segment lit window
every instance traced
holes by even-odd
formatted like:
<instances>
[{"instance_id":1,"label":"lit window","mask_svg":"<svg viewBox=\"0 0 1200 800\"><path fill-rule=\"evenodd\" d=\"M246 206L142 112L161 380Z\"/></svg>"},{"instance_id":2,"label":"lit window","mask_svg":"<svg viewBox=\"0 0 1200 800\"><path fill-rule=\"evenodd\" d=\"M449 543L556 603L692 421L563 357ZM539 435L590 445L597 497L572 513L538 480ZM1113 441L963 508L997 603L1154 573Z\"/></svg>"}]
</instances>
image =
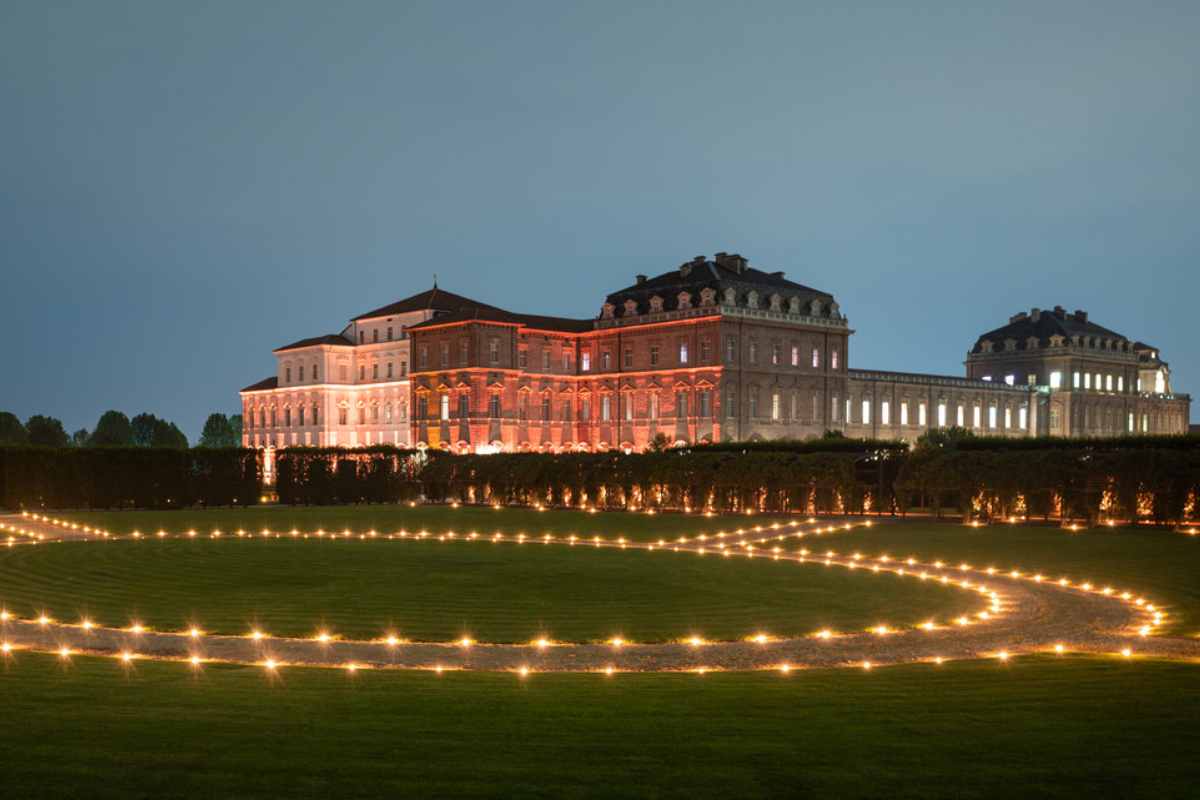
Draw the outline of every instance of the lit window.
<instances>
[{"instance_id":1,"label":"lit window","mask_svg":"<svg viewBox=\"0 0 1200 800\"><path fill-rule=\"evenodd\" d=\"M927 408L925 402L921 401L918 406L918 424L923 427L927 425Z\"/></svg>"},{"instance_id":2,"label":"lit window","mask_svg":"<svg viewBox=\"0 0 1200 800\"><path fill-rule=\"evenodd\" d=\"M839 358L838 357L838 352L836 349L831 352L831 369L836 370L838 369Z\"/></svg>"},{"instance_id":3,"label":"lit window","mask_svg":"<svg viewBox=\"0 0 1200 800\"><path fill-rule=\"evenodd\" d=\"M814 369L820 367L820 352L818 348L814 347L811 353L811 364Z\"/></svg>"},{"instance_id":4,"label":"lit window","mask_svg":"<svg viewBox=\"0 0 1200 800\"><path fill-rule=\"evenodd\" d=\"M1084 373L1084 389L1091 389L1091 373Z\"/></svg>"},{"instance_id":5,"label":"lit window","mask_svg":"<svg viewBox=\"0 0 1200 800\"><path fill-rule=\"evenodd\" d=\"M651 392L649 395L649 418L657 421L659 413L659 395L655 392Z\"/></svg>"},{"instance_id":6,"label":"lit window","mask_svg":"<svg viewBox=\"0 0 1200 800\"><path fill-rule=\"evenodd\" d=\"M981 408L977 405L973 407L973 427L978 428L981 426Z\"/></svg>"},{"instance_id":7,"label":"lit window","mask_svg":"<svg viewBox=\"0 0 1200 800\"><path fill-rule=\"evenodd\" d=\"M1009 374L1005 376L1004 381L1007 385L1011 386L1015 385L1015 374Z\"/></svg>"},{"instance_id":8,"label":"lit window","mask_svg":"<svg viewBox=\"0 0 1200 800\"><path fill-rule=\"evenodd\" d=\"M757 387L751 386L749 390L749 415L751 419L758 417L758 392Z\"/></svg>"},{"instance_id":9,"label":"lit window","mask_svg":"<svg viewBox=\"0 0 1200 800\"><path fill-rule=\"evenodd\" d=\"M585 350L581 352L580 360L581 358L581 370L586 372L590 370L590 351Z\"/></svg>"},{"instance_id":10,"label":"lit window","mask_svg":"<svg viewBox=\"0 0 1200 800\"><path fill-rule=\"evenodd\" d=\"M749 360L751 364L757 364L757 342L752 339L749 344Z\"/></svg>"},{"instance_id":11,"label":"lit window","mask_svg":"<svg viewBox=\"0 0 1200 800\"><path fill-rule=\"evenodd\" d=\"M862 416L861 419L862 424L867 425L871 423L871 403L870 399L866 398L862 400L861 407Z\"/></svg>"},{"instance_id":12,"label":"lit window","mask_svg":"<svg viewBox=\"0 0 1200 800\"><path fill-rule=\"evenodd\" d=\"M781 346L777 343L772 343L771 360L772 365L779 365L781 358Z\"/></svg>"},{"instance_id":13,"label":"lit window","mask_svg":"<svg viewBox=\"0 0 1200 800\"><path fill-rule=\"evenodd\" d=\"M1050 387L1053 389L1061 389L1062 375L1061 371L1055 371L1050 374Z\"/></svg>"},{"instance_id":14,"label":"lit window","mask_svg":"<svg viewBox=\"0 0 1200 800\"><path fill-rule=\"evenodd\" d=\"M963 405L959 404L956 410L956 425L959 427L965 427L965 409Z\"/></svg>"},{"instance_id":15,"label":"lit window","mask_svg":"<svg viewBox=\"0 0 1200 800\"><path fill-rule=\"evenodd\" d=\"M836 395L832 397L831 412L831 417L832 421L837 422L839 417L839 400Z\"/></svg>"},{"instance_id":16,"label":"lit window","mask_svg":"<svg viewBox=\"0 0 1200 800\"><path fill-rule=\"evenodd\" d=\"M1127 424L1127 428L1128 432L1133 433L1135 430L1135 419L1134 415L1131 411L1128 415Z\"/></svg>"},{"instance_id":17,"label":"lit window","mask_svg":"<svg viewBox=\"0 0 1200 800\"><path fill-rule=\"evenodd\" d=\"M601 359L600 367L602 371L607 371L610 367L610 361L611 355L609 350L605 350L600 353Z\"/></svg>"},{"instance_id":18,"label":"lit window","mask_svg":"<svg viewBox=\"0 0 1200 800\"><path fill-rule=\"evenodd\" d=\"M995 429L997 426L997 410L996 406L989 406L988 413L988 425L989 429Z\"/></svg>"},{"instance_id":19,"label":"lit window","mask_svg":"<svg viewBox=\"0 0 1200 800\"><path fill-rule=\"evenodd\" d=\"M1021 430L1026 430L1028 427L1028 409L1023 405L1018 412L1019 426Z\"/></svg>"},{"instance_id":20,"label":"lit window","mask_svg":"<svg viewBox=\"0 0 1200 800\"><path fill-rule=\"evenodd\" d=\"M601 398L601 421L610 421L611 417L611 396L606 395Z\"/></svg>"},{"instance_id":21,"label":"lit window","mask_svg":"<svg viewBox=\"0 0 1200 800\"><path fill-rule=\"evenodd\" d=\"M632 393L626 393L624 396L624 417L626 421L632 421L634 417L634 405Z\"/></svg>"},{"instance_id":22,"label":"lit window","mask_svg":"<svg viewBox=\"0 0 1200 800\"><path fill-rule=\"evenodd\" d=\"M1166 391L1165 374L1161 369L1155 373L1155 393L1160 394L1164 394Z\"/></svg>"},{"instance_id":23,"label":"lit window","mask_svg":"<svg viewBox=\"0 0 1200 800\"><path fill-rule=\"evenodd\" d=\"M845 422L848 424L852 422L851 412L852 410L851 402L851 398L847 397L845 401Z\"/></svg>"},{"instance_id":24,"label":"lit window","mask_svg":"<svg viewBox=\"0 0 1200 800\"><path fill-rule=\"evenodd\" d=\"M633 364L633 349L626 347L623 352L623 368L632 368Z\"/></svg>"},{"instance_id":25,"label":"lit window","mask_svg":"<svg viewBox=\"0 0 1200 800\"><path fill-rule=\"evenodd\" d=\"M1010 407L1005 407L1004 414L1004 428L1009 431L1012 427L1012 412Z\"/></svg>"},{"instance_id":26,"label":"lit window","mask_svg":"<svg viewBox=\"0 0 1200 800\"><path fill-rule=\"evenodd\" d=\"M992 376L990 375L985 375L981 377L981 380L987 382L991 382L992 380Z\"/></svg>"},{"instance_id":27,"label":"lit window","mask_svg":"<svg viewBox=\"0 0 1200 800\"><path fill-rule=\"evenodd\" d=\"M800 362L800 354L799 347L795 345L791 346L791 365L794 367L798 367Z\"/></svg>"},{"instance_id":28,"label":"lit window","mask_svg":"<svg viewBox=\"0 0 1200 800\"><path fill-rule=\"evenodd\" d=\"M657 366L659 359L659 347L656 345L651 345L649 349L649 362L651 366Z\"/></svg>"},{"instance_id":29,"label":"lit window","mask_svg":"<svg viewBox=\"0 0 1200 800\"><path fill-rule=\"evenodd\" d=\"M906 427L909 423L909 409L907 400L900 403L900 424Z\"/></svg>"},{"instance_id":30,"label":"lit window","mask_svg":"<svg viewBox=\"0 0 1200 800\"><path fill-rule=\"evenodd\" d=\"M679 347L679 364L688 364L688 342L680 342Z\"/></svg>"},{"instance_id":31,"label":"lit window","mask_svg":"<svg viewBox=\"0 0 1200 800\"><path fill-rule=\"evenodd\" d=\"M449 420L450 416L449 407L449 396L446 394L442 394L439 399L440 405L440 420Z\"/></svg>"},{"instance_id":32,"label":"lit window","mask_svg":"<svg viewBox=\"0 0 1200 800\"><path fill-rule=\"evenodd\" d=\"M1081 384L1080 372L1076 371L1073 374L1073 388L1078 389L1080 388Z\"/></svg>"},{"instance_id":33,"label":"lit window","mask_svg":"<svg viewBox=\"0 0 1200 800\"><path fill-rule=\"evenodd\" d=\"M881 403L880 421L882 425L890 425L890 402L884 399Z\"/></svg>"},{"instance_id":34,"label":"lit window","mask_svg":"<svg viewBox=\"0 0 1200 800\"><path fill-rule=\"evenodd\" d=\"M734 362L737 348L736 341L736 337L732 336L727 336L726 341L726 362Z\"/></svg>"},{"instance_id":35,"label":"lit window","mask_svg":"<svg viewBox=\"0 0 1200 800\"><path fill-rule=\"evenodd\" d=\"M937 423L939 427L945 427L947 418L946 403L939 403L937 409Z\"/></svg>"},{"instance_id":36,"label":"lit window","mask_svg":"<svg viewBox=\"0 0 1200 800\"><path fill-rule=\"evenodd\" d=\"M489 360L491 364L499 364L499 342L498 338L493 337L489 339Z\"/></svg>"},{"instance_id":37,"label":"lit window","mask_svg":"<svg viewBox=\"0 0 1200 800\"><path fill-rule=\"evenodd\" d=\"M780 399L780 395L778 391L773 391L771 397L771 417L772 421L779 421L781 416Z\"/></svg>"},{"instance_id":38,"label":"lit window","mask_svg":"<svg viewBox=\"0 0 1200 800\"><path fill-rule=\"evenodd\" d=\"M1123 376L1117 376L1117 392L1124 392L1124 383Z\"/></svg>"}]
</instances>

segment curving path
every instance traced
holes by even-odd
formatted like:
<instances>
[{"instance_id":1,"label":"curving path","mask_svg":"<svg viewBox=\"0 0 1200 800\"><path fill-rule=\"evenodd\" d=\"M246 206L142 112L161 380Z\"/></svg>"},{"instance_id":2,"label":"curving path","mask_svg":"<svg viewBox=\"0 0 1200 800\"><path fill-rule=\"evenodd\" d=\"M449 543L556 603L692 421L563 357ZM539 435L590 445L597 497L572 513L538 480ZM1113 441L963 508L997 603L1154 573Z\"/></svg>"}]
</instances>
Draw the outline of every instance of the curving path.
<instances>
[{"instance_id":1,"label":"curving path","mask_svg":"<svg viewBox=\"0 0 1200 800\"><path fill-rule=\"evenodd\" d=\"M810 569L842 568L861 572L865 581L877 572L899 574L915 580L939 581L981 597L981 611L946 625L922 629L807 636L802 638L725 642L546 644L512 645L326 640L212 635L103 628L15 618L0 619L0 636L7 655L16 649L115 656L122 659L153 658L189 661L195 665L213 661L264 665L272 670L285 665L436 670L621 672L792 669L841 666L864 667L901 663L1006 657L1035 652L1087 652L1200 661L1200 640L1152 635L1164 612L1149 601L1125 589L1061 582L1058 576L984 570L965 565L840 554L832 556L782 548L784 540L805 534L783 527L769 527L725 540L655 543L554 539L550 543L561 546L597 546L791 561ZM105 540L108 534L20 516L0 517L0 539L13 546L23 542ZM510 543L541 541L509 535L498 540ZM493 542L491 535L477 541Z\"/></svg>"}]
</instances>

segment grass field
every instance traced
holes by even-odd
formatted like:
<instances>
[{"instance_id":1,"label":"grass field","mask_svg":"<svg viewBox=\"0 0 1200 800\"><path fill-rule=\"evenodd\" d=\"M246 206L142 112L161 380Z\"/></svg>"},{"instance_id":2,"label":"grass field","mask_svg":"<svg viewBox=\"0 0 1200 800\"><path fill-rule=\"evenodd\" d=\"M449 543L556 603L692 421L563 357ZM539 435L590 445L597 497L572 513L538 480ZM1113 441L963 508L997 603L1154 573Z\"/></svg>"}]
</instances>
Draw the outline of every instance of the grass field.
<instances>
[{"instance_id":1,"label":"grass field","mask_svg":"<svg viewBox=\"0 0 1200 800\"><path fill-rule=\"evenodd\" d=\"M372 505L315 507L267 506L178 511L80 512L66 514L70 519L120 533L157 531L182 532L192 528L207 533L214 529L258 531L262 529L313 531L317 530L365 532L373 529L382 532L427 530L433 533L449 531L490 533L496 531L517 533L617 537L646 541L761 525L790 518L761 515L749 516L735 515L707 518L700 514L600 512L554 510L539 512L532 509L465 506L456 509L443 505Z\"/></svg>"},{"instance_id":2,"label":"grass field","mask_svg":"<svg viewBox=\"0 0 1200 800\"><path fill-rule=\"evenodd\" d=\"M626 675L535 675L523 681L511 675L368 672L352 677L329 670L286 670L273 683L256 667L208 667L196 678L179 664L140 663L128 674L111 660L76 658L66 667L51 657L19 654L0 673L5 725L0 725L0 749L5 797L491 797L994 797L1194 797L1200 739L1200 669L1191 665L1082 658L896 667L870 671L812 671L792 674Z\"/></svg>"},{"instance_id":3,"label":"grass field","mask_svg":"<svg viewBox=\"0 0 1200 800\"><path fill-rule=\"evenodd\" d=\"M127 671L112 659L57 658L18 651L0 670L0 759L5 797L748 797L1194 797L1200 781L1200 665L1097 657L1047 657L850 670L684 675L508 674L284 669L275 679L255 666L207 665L197 675L178 663L138 662ZM678 635L703 615L704 635L737 637L763 626L773 633L809 632L819 624L811 612L867 620L876 601L900 609L953 599L917 582L912 598L895 596L911 584L811 566L679 554L511 545L221 539L51 545L0 550L0 594L10 604L50 604L61 617L80 610L120 625L134 612L160 628L178 628L202 599L205 627L228 625L237 633L257 615L275 632L312 633L317 620L344 634L379 635L379 622L394 622L407 635L449 639L469 623L473 635L525 640L539 627L560 638L604 638L618 625L631 639ZM818 540L821 547L1033 569L1136 589L1168 604L1172 632L1196 634L1200 621L1200 539L1162 532L1121 530L1067 534L1052 528L998 526L979 530L925 521L855 530ZM735 527L745 519L431 508L341 508L128 515L68 515L121 531L300 527L554 532L654 538ZM916 621L920 614L895 610L887 622Z\"/></svg>"},{"instance_id":4,"label":"grass field","mask_svg":"<svg viewBox=\"0 0 1200 800\"><path fill-rule=\"evenodd\" d=\"M982 601L973 595L937 584L884 575L864 586L863 578L843 569L758 559L753 561L680 553L556 546L427 541L273 540L224 538L220 540L134 541L59 544L0 549L0 604L29 618L44 612L71 623L85 616L98 623L122 627L135 620L158 630L179 630L195 623L211 633L243 634L256 625L275 635L311 636L321 627L350 638L373 639L390 632L417 641L447 641L465 634L488 642L526 642L543 635L566 641L603 641L617 634L638 642L676 640L695 634L712 639L740 639L762 631L777 635L807 635L826 626L841 631L862 630L875 624L915 625L929 618L944 620L979 609Z\"/></svg>"}]
</instances>

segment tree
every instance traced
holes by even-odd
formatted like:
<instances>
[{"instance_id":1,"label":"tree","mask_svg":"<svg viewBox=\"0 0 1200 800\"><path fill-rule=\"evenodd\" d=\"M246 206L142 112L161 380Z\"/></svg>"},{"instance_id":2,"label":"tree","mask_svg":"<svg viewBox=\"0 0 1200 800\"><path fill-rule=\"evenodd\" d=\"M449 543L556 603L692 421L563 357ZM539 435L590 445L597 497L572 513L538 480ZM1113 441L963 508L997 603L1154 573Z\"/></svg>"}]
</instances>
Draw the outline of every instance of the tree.
<instances>
[{"instance_id":1,"label":"tree","mask_svg":"<svg viewBox=\"0 0 1200 800\"><path fill-rule=\"evenodd\" d=\"M213 413L206 419L198 446L203 447L235 447L240 445L240 415L235 417L238 421L238 431L235 435L230 419L220 413Z\"/></svg>"},{"instance_id":2,"label":"tree","mask_svg":"<svg viewBox=\"0 0 1200 800\"><path fill-rule=\"evenodd\" d=\"M9 412L0 412L0 445L19 445L26 444L28 440L28 434L26 428L15 415Z\"/></svg>"},{"instance_id":3,"label":"tree","mask_svg":"<svg viewBox=\"0 0 1200 800\"><path fill-rule=\"evenodd\" d=\"M130 446L133 442L133 429L130 421L124 413L114 410L108 410L100 417L91 438L90 444L97 446Z\"/></svg>"},{"instance_id":4,"label":"tree","mask_svg":"<svg viewBox=\"0 0 1200 800\"><path fill-rule=\"evenodd\" d=\"M670 439L665 434L660 432L652 439L648 446L650 452L660 453L669 449L671 445Z\"/></svg>"},{"instance_id":5,"label":"tree","mask_svg":"<svg viewBox=\"0 0 1200 800\"><path fill-rule=\"evenodd\" d=\"M68 443L68 437L60 420L55 418L41 415L35 415L30 417L25 426L28 433L28 444L55 447L65 447Z\"/></svg>"},{"instance_id":6,"label":"tree","mask_svg":"<svg viewBox=\"0 0 1200 800\"><path fill-rule=\"evenodd\" d=\"M157 420L150 446L156 447L180 449L187 449L189 445L187 438L175 424L164 420Z\"/></svg>"},{"instance_id":7,"label":"tree","mask_svg":"<svg viewBox=\"0 0 1200 800\"><path fill-rule=\"evenodd\" d=\"M81 428L72 434L71 440L71 444L76 447L85 447L89 445L90 441L90 434L86 428Z\"/></svg>"},{"instance_id":8,"label":"tree","mask_svg":"<svg viewBox=\"0 0 1200 800\"><path fill-rule=\"evenodd\" d=\"M242 442L243 422L243 416L239 414L229 416L230 427L233 438L231 446L237 447L241 447Z\"/></svg>"},{"instance_id":9,"label":"tree","mask_svg":"<svg viewBox=\"0 0 1200 800\"><path fill-rule=\"evenodd\" d=\"M132 432L132 445L142 447L149 447L153 445L156 429L160 422L156 416L147 412L143 412L132 418L130 425Z\"/></svg>"}]
</instances>

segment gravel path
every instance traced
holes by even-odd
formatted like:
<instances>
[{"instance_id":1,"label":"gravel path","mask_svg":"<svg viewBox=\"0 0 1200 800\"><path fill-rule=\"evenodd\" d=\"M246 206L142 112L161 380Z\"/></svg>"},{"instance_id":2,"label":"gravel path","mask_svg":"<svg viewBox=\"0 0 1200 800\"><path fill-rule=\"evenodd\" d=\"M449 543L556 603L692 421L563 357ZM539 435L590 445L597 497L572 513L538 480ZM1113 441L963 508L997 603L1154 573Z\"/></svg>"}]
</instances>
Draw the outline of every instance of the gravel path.
<instances>
[{"instance_id":1,"label":"gravel path","mask_svg":"<svg viewBox=\"0 0 1200 800\"><path fill-rule=\"evenodd\" d=\"M262 664L270 660L280 665L497 671L677 671L791 669L844 666L859 667L914 662L1006 657L1035 652L1088 652L1174 659L1200 661L1200 640L1152 635L1159 610L1128 587L1068 586L1031 574L989 573L948 564L818 555L782 548L779 530L765 530L722 542L727 550L745 556L801 562L811 569L842 568L863 572L867 582L874 572L900 573L914 580L942 581L978 595L981 609L968 623L882 633L868 632L763 641L639 644L551 644L547 646L437 643L400 643L224 636L93 628L12 618L0 621L0 638L12 648L119 656L125 651L138 657ZM0 518L0 525L17 526L45 540L97 539L96 535L11 516ZM691 542L666 546L610 542L601 546L716 554L715 542ZM0 527L0 538L11 532Z\"/></svg>"}]
</instances>

